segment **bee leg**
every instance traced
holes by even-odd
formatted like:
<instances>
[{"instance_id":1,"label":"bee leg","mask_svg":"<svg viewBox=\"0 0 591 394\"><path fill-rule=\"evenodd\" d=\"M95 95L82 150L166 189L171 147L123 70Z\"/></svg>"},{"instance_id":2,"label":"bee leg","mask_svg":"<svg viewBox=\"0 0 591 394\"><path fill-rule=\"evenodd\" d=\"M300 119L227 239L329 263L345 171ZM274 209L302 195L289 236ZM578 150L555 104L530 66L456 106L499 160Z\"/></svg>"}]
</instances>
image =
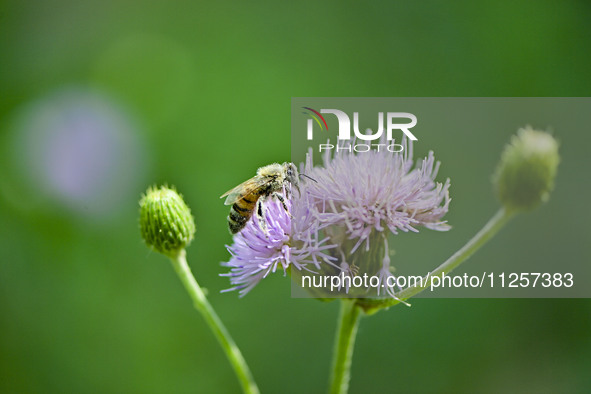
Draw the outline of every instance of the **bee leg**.
<instances>
[{"instance_id":1,"label":"bee leg","mask_svg":"<svg viewBox=\"0 0 591 394\"><path fill-rule=\"evenodd\" d=\"M353 263L349 268L350 272L352 273L354 277L357 277L359 274L359 267Z\"/></svg>"},{"instance_id":2,"label":"bee leg","mask_svg":"<svg viewBox=\"0 0 591 394\"><path fill-rule=\"evenodd\" d=\"M284 209L291 219L293 219L293 217L288 209L287 204L286 206L285 198L280 194L276 192L272 194L275 197L281 202Z\"/></svg>"},{"instance_id":3,"label":"bee leg","mask_svg":"<svg viewBox=\"0 0 591 394\"><path fill-rule=\"evenodd\" d=\"M259 198L257 201L256 206L256 214L258 222L260 227L268 238L269 234L266 221L265 218L265 214L264 209L262 203L263 198Z\"/></svg>"}]
</instances>

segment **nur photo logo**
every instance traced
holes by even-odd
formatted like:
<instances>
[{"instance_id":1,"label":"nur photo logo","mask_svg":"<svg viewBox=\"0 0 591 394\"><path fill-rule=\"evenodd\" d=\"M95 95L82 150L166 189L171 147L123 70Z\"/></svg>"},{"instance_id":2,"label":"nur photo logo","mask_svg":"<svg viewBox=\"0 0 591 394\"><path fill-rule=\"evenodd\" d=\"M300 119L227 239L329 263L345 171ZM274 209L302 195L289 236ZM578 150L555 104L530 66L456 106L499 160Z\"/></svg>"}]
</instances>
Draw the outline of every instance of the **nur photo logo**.
<instances>
[{"instance_id":1,"label":"nur photo logo","mask_svg":"<svg viewBox=\"0 0 591 394\"><path fill-rule=\"evenodd\" d=\"M386 150L393 153L404 151L404 145L394 143L396 136L400 136L399 131L413 142L419 139L409 130L417 125L417 118L414 114L406 112L377 112L378 126L376 132L371 128L360 129L360 119L359 112L352 112L352 123L350 116L344 111L337 109L324 109L316 110L310 107L302 107L305 111L301 112L308 117L306 125L306 136L309 141L314 140L314 127L323 132L329 132L329 127L327 121L323 114L335 115L327 118L336 120L338 124L337 131L337 144L323 143L318 145L319 152L332 150L363 153L372 150ZM383 141L384 131L386 136L385 143L371 143L375 140Z\"/></svg>"}]
</instances>

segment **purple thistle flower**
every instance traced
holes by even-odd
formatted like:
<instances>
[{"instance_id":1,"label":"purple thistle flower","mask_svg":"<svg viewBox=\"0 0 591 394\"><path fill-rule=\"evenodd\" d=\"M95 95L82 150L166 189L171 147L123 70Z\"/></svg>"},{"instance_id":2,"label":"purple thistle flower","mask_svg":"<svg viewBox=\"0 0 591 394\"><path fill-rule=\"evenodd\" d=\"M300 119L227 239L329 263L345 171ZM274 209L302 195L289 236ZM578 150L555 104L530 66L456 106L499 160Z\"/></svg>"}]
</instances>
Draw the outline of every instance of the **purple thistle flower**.
<instances>
[{"instance_id":1,"label":"purple thistle flower","mask_svg":"<svg viewBox=\"0 0 591 394\"><path fill-rule=\"evenodd\" d=\"M403 140L404 153L393 153L384 149L380 151L374 150L357 154L344 151L331 156L328 151L323 155L323 167L312 167L310 151L304 172L318 181L310 184L307 190L318 206L318 220L322 223L322 227L333 226L343 227L349 238L358 240L350 252L354 253L364 240L368 251L370 235L374 231L383 232L387 230L395 234L399 231L419 232L416 227L421 226L434 230L447 231L451 227L442 218L448 210L450 200L448 191L450 184L449 179L443 184L434 181L439 168L439 162L435 162L433 151L414 168L412 158L412 143Z\"/></svg>"},{"instance_id":2,"label":"purple thistle flower","mask_svg":"<svg viewBox=\"0 0 591 394\"><path fill-rule=\"evenodd\" d=\"M283 270L285 276L287 269L293 267L298 270L310 271L309 264L319 269L321 262L333 259L324 252L335 246L326 244L327 238L319 239L318 231L314 226L316 222L312 219L310 210L306 210L306 204L298 204L299 209L292 210L292 198L286 198L287 212L281 202L274 198L266 198L262 203L264 210L264 219L267 225L262 225L259 218L255 215L250 219L244 229L234 236L234 244L226 247L232 256L229 262L221 264L231 268L230 272L222 275L230 277L230 281L235 286L224 291L239 290L241 297L247 293L270 273L276 272L278 268ZM284 188L283 195L288 195Z\"/></svg>"},{"instance_id":3,"label":"purple thistle flower","mask_svg":"<svg viewBox=\"0 0 591 394\"><path fill-rule=\"evenodd\" d=\"M336 261L349 271L353 265L358 275L376 276L378 285L372 288L352 289L352 293L347 288L346 295L361 297L379 297L385 295L396 298L395 294L399 287L391 266L387 238L389 233L408 232L418 232L418 227L447 232L451 227L441 218L447 213L450 201L449 192L450 182L448 178L443 184L434 181L440 165L435 161L433 152L414 166L412 141L404 139L402 143L403 151L398 153L388 151L384 140L380 141L382 149L355 154L341 148L340 152L332 154L327 150L323 156L323 165L314 167L312 163L312 151L308 156L303 172L315 179L317 183L308 183L306 190L315 206L319 229L331 235L331 243L339 244L333 257L343 256ZM324 271L332 271L334 276L340 274L329 267ZM358 248L365 243L365 248Z\"/></svg>"},{"instance_id":4,"label":"purple thistle flower","mask_svg":"<svg viewBox=\"0 0 591 394\"><path fill-rule=\"evenodd\" d=\"M379 285L372 290L368 288L356 289L346 284L338 288L336 293L325 291L314 295L322 297L346 296L353 297L394 296L399 287L391 269L387 237L389 233L418 232L418 227L447 232L451 227L441 218L447 213L449 205L449 179L443 184L434 181L440 166L431 152L413 168L412 142L403 140L403 153L394 153L384 149L355 154L344 151L332 155L327 152L323 158L323 165L314 168L310 151L303 172L316 182L305 182L300 185L301 192L293 194L283 191L289 213L273 196L262 201L265 213L263 220L253 216L242 231L234 236L234 245L227 247L232 256L229 262L222 264L232 268L225 276L229 276L234 287L228 290L239 290L242 297L270 273L282 268L285 276L289 269L327 276L342 275L352 279L365 274L375 276ZM258 221L265 220L266 226ZM358 247L365 243L365 248Z\"/></svg>"}]
</instances>

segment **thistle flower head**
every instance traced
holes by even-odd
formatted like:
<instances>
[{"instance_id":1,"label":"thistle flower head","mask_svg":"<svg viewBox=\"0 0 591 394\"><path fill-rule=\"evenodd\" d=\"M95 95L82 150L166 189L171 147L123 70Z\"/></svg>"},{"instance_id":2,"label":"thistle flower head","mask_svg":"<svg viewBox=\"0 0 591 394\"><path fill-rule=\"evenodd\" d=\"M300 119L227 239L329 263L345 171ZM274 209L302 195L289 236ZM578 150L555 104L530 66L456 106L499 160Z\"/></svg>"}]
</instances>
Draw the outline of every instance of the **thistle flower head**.
<instances>
[{"instance_id":1,"label":"thistle flower head","mask_svg":"<svg viewBox=\"0 0 591 394\"><path fill-rule=\"evenodd\" d=\"M439 162L435 161L433 152L429 152L428 157L420 161L413 169L412 144L403 140L403 153L394 153L384 149L380 151L374 150L357 154L346 151L332 155L327 151L323 158L323 167L312 167L311 151L304 171L318 182L309 184L308 191L318 206L318 218L324 226L335 226L343 229L347 238L356 240L351 252L353 252L365 241L368 250L370 235L374 232L418 232L417 227L422 226L433 230L446 231L451 227L440 219L447 213L450 201L448 189L450 185L449 179L443 184L434 182L439 168Z\"/></svg>"},{"instance_id":2,"label":"thistle flower head","mask_svg":"<svg viewBox=\"0 0 591 394\"><path fill-rule=\"evenodd\" d=\"M273 197L262 200L264 217L260 218L255 215L250 219L243 230L234 236L234 244L226 247L232 256L229 262L222 264L231 268L230 272L221 276L229 276L231 283L235 286L227 290L238 290L242 296L248 292L269 274L281 270L286 274L288 269L309 270L309 266L319 267L321 261L327 261L331 258L324 252L332 246L325 245L326 239L320 241L318 230L313 228L315 223L310 216L310 211L294 210L291 198L284 198L287 210L281 201ZM288 196L284 188L282 195Z\"/></svg>"},{"instance_id":3,"label":"thistle flower head","mask_svg":"<svg viewBox=\"0 0 591 394\"><path fill-rule=\"evenodd\" d=\"M155 250L167 256L174 256L191 243L195 232L195 224L189 208L183 200L176 190L163 186L160 187L150 187L140 201L140 223L141 235L145 242Z\"/></svg>"},{"instance_id":4,"label":"thistle flower head","mask_svg":"<svg viewBox=\"0 0 591 394\"><path fill-rule=\"evenodd\" d=\"M301 191L286 198L288 211L273 197L262 202L266 212L263 219L253 216L244 229L234 237L234 244L228 248L233 257L225 265L232 268L226 275L243 296L265 277L279 268L299 275L304 272L331 276L343 274L352 277L365 274L377 277L380 285L375 292L345 287L339 288L337 293L315 292L315 296L321 297L338 295L356 297L395 295L396 281L392 279L387 236L400 232L417 232L420 226L444 232L450 228L442 219L449 207L449 179L443 184L434 181L439 167L432 152L414 167L412 160L412 144L404 141L404 153L394 153L386 150L365 152L359 154L342 152L331 155L327 153L322 166L313 166L311 151L302 172L315 181L304 181L300 186ZM261 219L267 223L261 226Z\"/></svg>"},{"instance_id":5,"label":"thistle flower head","mask_svg":"<svg viewBox=\"0 0 591 394\"><path fill-rule=\"evenodd\" d=\"M498 198L507 209L516 211L533 209L541 203L547 200L554 185L554 181L560 159L558 152L558 142L548 133L534 130L529 126L519 130L517 135L512 137L511 143L506 146L502 154L501 159L493 179Z\"/></svg>"}]
</instances>

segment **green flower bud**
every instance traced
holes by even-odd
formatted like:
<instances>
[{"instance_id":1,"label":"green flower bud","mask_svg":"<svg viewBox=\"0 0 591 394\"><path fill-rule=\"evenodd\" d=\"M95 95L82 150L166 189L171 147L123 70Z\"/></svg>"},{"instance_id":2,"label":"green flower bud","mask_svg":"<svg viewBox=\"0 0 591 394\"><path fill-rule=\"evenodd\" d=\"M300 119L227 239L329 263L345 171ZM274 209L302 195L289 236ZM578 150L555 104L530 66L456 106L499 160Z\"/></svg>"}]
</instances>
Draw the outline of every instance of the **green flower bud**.
<instances>
[{"instance_id":1,"label":"green flower bud","mask_svg":"<svg viewBox=\"0 0 591 394\"><path fill-rule=\"evenodd\" d=\"M506 146L502 154L500 162L493 179L498 197L504 206L509 210L517 211L533 209L542 202L546 201L553 187L558 165L560 160L557 141L548 133L534 130L530 126L519 130L517 135L512 137L511 143Z\"/></svg>"},{"instance_id":2,"label":"green flower bud","mask_svg":"<svg viewBox=\"0 0 591 394\"><path fill-rule=\"evenodd\" d=\"M165 186L159 188L150 187L140 201L140 223L141 233L143 238L147 244L157 251L169 257L173 257L191 243L195 232L195 224L189 208L185 203L180 195L176 191Z\"/></svg>"}]
</instances>

